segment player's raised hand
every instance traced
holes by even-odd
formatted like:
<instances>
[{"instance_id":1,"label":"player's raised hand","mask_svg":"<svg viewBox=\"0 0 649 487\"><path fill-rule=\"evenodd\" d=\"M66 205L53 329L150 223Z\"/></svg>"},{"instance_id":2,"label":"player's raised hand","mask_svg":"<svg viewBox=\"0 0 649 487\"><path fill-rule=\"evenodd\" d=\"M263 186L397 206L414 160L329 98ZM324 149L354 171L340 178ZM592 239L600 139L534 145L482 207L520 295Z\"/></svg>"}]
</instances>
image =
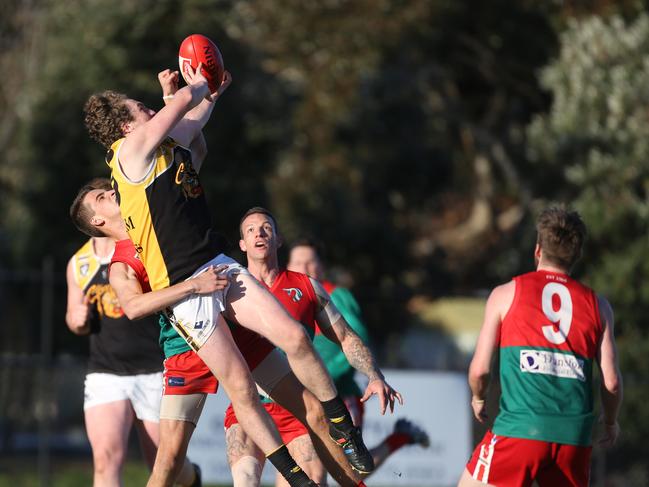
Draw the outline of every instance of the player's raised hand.
<instances>
[{"instance_id":1,"label":"player's raised hand","mask_svg":"<svg viewBox=\"0 0 649 487\"><path fill-rule=\"evenodd\" d=\"M175 94L178 89L179 85L179 71L173 71L169 69L166 69L158 73L158 79L162 89L163 98L165 102L169 99L164 97L169 97Z\"/></svg>"},{"instance_id":2,"label":"player's raised hand","mask_svg":"<svg viewBox=\"0 0 649 487\"><path fill-rule=\"evenodd\" d=\"M370 381L360 402L365 402L373 395L377 395L379 399L381 414L384 415L389 404L390 413L394 412L395 401L399 401L399 404L403 405L403 399L400 393L396 391L383 379L378 378Z\"/></svg>"},{"instance_id":3,"label":"player's raised hand","mask_svg":"<svg viewBox=\"0 0 649 487\"><path fill-rule=\"evenodd\" d=\"M213 103L218 99L229 86L232 82L232 78L230 72L226 70L224 73L223 80L220 85L215 92L210 95L210 99Z\"/></svg>"},{"instance_id":4,"label":"player's raised hand","mask_svg":"<svg viewBox=\"0 0 649 487\"><path fill-rule=\"evenodd\" d=\"M478 422L483 423L489 418L486 411L485 403L485 399L480 399L476 397L472 397L471 404L473 411L475 417Z\"/></svg>"},{"instance_id":5,"label":"player's raised hand","mask_svg":"<svg viewBox=\"0 0 649 487\"><path fill-rule=\"evenodd\" d=\"M226 265L221 265L216 267L212 266L208 267L205 271L190 280L193 286L194 293L199 294L208 294L216 291L225 289L229 283L228 275L224 271L228 269Z\"/></svg>"},{"instance_id":6,"label":"player's raised hand","mask_svg":"<svg viewBox=\"0 0 649 487\"><path fill-rule=\"evenodd\" d=\"M189 86L197 86L201 87L204 85L206 94L203 96L210 101L211 101L207 79L205 77L202 73L203 64L199 63L196 69L193 69L189 63L186 63L184 67L184 78Z\"/></svg>"}]
</instances>

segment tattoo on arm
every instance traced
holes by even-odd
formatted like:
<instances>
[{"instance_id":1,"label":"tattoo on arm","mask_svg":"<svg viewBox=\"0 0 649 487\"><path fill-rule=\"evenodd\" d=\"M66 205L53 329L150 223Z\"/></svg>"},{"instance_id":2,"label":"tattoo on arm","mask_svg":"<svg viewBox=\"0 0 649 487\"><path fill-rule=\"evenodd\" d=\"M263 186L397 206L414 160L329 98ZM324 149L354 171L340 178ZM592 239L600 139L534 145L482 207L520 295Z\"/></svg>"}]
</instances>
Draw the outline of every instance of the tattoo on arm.
<instances>
[{"instance_id":1,"label":"tattoo on arm","mask_svg":"<svg viewBox=\"0 0 649 487\"><path fill-rule=\"evenodd\" d=\"M377 379L383 379L383 376L372 353L355 332L344 322L345 331L341 341L343 351L350 364L357 370L367 376L370 381ZM340 323L339 321L336 325Z\"/></svg>"}]
</instances>

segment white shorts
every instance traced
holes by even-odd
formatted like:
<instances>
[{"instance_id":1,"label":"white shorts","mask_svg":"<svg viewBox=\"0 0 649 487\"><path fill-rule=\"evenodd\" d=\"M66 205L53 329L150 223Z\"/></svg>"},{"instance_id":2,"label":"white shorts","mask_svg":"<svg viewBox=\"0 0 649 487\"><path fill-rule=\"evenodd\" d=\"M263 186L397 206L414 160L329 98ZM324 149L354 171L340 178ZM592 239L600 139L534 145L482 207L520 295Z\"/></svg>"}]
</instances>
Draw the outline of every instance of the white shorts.
<instances>
[{"instance_id":1,"label":"white shorts","mask_svg":"<svg viewBox=\"0 0 649 487\"><path fill-rule=\"evenodd\" d=\"M123 376L107 373L90 373L86 375L84 387L84 410L107 403L125 400L129 400L138 419L155 422L159 421L160 404L162 395L163 379L162 372Z\"/></svg>"},{"instance_id":2,"label":"white shorts","mask_svg":"<svg viewBox=\"0 0 649 487\"><path fill-rule=\"evenodd\" d=\"M198 351L211 335L217 325L217 315L225 310L226 297L230 284L225 289L208 294L197 295L193 294L171 307L172 314L167 313L169 320L178 333L183 337L194 351ZM210 266L228 265L224 272L230 277L235 274L250 274L248 270L236 261L224 254L219 255L199 268L190 278L203 272Z\"/></svg>"}]
</instances>

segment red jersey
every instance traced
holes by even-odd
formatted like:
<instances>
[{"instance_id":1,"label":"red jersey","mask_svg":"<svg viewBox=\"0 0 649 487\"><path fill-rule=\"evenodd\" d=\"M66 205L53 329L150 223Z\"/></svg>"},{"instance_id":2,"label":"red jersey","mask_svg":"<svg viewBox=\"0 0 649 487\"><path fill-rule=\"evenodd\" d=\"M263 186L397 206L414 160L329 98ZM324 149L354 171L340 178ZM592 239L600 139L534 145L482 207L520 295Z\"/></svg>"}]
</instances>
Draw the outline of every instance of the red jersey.
<instances>
[{"instance_id":1,"label":"red jersey","mask_svg":"<svg viewBox=\"0 0 649 487\"><path fill-rule=\"evenodd\" d=\"M146 270L133 243L130 239L125 239L116 242L115 250L111 260L111 264L115 262L120 262L129 266L135 273L144 293L151 291L151 288Z\"/></svg>"},{"instance_id":2,"label":"red jersey","mask_svg":"<svg viewBox=\"0 0 649 487\"><path fill-rule=\"evenodd\" d=\"M318 307L317 297L308 276L298 273L285 270L281 270L271 287L266 286L292 317L304 325L311 338L313 338L315 331L315 318ZM231 325L232 334L235 342L252 370L274 349L274 345L259 334L239 325Z\"/></svg>"},{"instance_id":3,"label":"red jersey","mask_svg":"<svg viewBox=\"0 0 649 487\"><path fill-rule=\"evenodd\" d=\"M283 269L278 275L269 290L280 302L293 318L301 323L306 329L312 340L315 333L316 327L316 317L319 307L318 299L310 279L307 275Z\"/></svg>"},{"instance_id":4,"label":"red jersey","mask_svg":"<svg viewBox=\"0 0 649 487\"><path fill-rule=\"evenodd\" d=\"M589 445L593 420L592 379L592 370L602 333L602 328L597 297L593 291L565 274L543 271L538 271L515 277L515 295L510 308L501 325L500 332L500 373L502 389L500 412L492 430L498 435L577 445Z\"/></svg>"}]
</instances>

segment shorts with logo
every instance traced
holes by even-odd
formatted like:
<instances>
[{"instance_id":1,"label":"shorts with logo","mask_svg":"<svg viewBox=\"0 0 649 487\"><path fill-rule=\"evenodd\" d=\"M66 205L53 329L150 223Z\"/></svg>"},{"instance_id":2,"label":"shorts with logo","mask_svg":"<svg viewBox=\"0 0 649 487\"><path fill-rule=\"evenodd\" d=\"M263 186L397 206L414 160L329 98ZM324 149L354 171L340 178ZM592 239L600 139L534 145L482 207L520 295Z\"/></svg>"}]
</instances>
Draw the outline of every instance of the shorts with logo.
<instances>
[{"instance_id":1,"label":"shorts with logo","mask_svg":"<svg viewBox=\"0 0 649 487\"><path fill-rule=\"evenodd\" d=\"M201 359L195 352L190 350L167 358L164 362L164 382L163 395L186 395L199 393L214 394L218 391L218 381Z\"/></svg>"},{"instance_id":2,"label":"shorts with logo","mask_svg":"<svg viewBox=\"0 0 649 487\"><path fill-rule=\"evenodd\" d=\"M226 298L230 286L229 285L222 290L216 291L210 294L200 295L193 294L171 307L171 313L167 313L167 317L180 336L184 338L193 350L197 351L209 338L217 325L218 315L225 310ZM219 255L199 268L190 278L197 276L211 266L228 265L223 272L229 277L237 274L250 274L248 270L233 259L223 254Z\"/></svg>"},{"instance_id":3,"label":"shorts with logo","mask_svg":"<svg viewBox=\"0 0 649 487\"><path fill-rule=\"evenodd\" d=\"M84 411L96 406L113 402L126 400L130 401L137 418L144 421L159 422L160 403L162 395L162 372L155 373L141 374L123 376L107 373L90 373L86 375L84 386Z\"/></svg>"},{"instance_id":4,"label":"shorts with logo","mask_svg":"<svg viewBox=\"0 0 649 487\"><path fill-rule=\"evenodd\" d=\"M276 403L263 403L264 408L266 409L276 425L284 444L288 444L296 438L308 434L306 427L286 409ZM226 410L224 420L224 425L225 431L238 422L231 403Z\"/></svg>"},{"instance_id":5,"label":"shorts with logo","mask_svg":"<svg viewBox=\"0 0 649 487\"><path fill-rule=\"evenodd\" d=\"M529 487L535 479L540 487L585 487L589 485L590 461L592 446L578 446L525 439L500 436L488 431L476 448L467 465L467 470L476 481L500 487Z\"/></svg>"},{"instance_id":6,"label":"shorts with logo","mask_svg":"<svg viewBox=\"0 0 649 487\"><path fill-rule=\"evenodd\" d=\"M209 369L195 352L189 351L165 359L165 384L160 413L162 419L186 421L196 425L202 411L207 393L216 393L218 386L218 382ZM252 376L259 390L271 392L284 377L288 375L291 371L285 356L277 349L273 349L255 368L252 372Z\"/></svg>"}]
</instances>

